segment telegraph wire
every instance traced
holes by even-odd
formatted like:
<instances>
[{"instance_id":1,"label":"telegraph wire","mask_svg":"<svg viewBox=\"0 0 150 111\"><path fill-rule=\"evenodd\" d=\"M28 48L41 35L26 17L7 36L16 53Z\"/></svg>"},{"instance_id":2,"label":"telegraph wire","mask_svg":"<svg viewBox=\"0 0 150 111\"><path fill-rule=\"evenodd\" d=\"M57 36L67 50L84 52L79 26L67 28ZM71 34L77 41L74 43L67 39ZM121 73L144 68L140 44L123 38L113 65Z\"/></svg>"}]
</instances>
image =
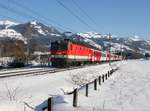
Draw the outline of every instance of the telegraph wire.
<instances>
[{"instance_id":1,"label":"telegraph wire","mask_svg":"<svg viewBox=\"0 0 150 111\"><path fill-rule=\"evenodd\" d=\"M94 25L97 25L95 21L94 21L92 17L90 17L86 11L82 8L80 6L75 0L72 0L73 4L77 7L78 7L79 10L92 22L93 22Z\"/></svg>"},{"instance_id":2,"label":"telegraph wire","mask_svg":"<svg viewBox=\"0 0 150 111\"><path fill-rule=\"evenodd\" d=\"M31 18L34 19L38 19L36 18L31 16L25 13L23 13L12 8L13 7L8 7L2 4L0 4L0 8L4 9L10 12L12 12L23 17L27 18L27 19Z\"/></svg>"},{"instance_id":3,"label":"telegraph wire","mask_svg":"<svg viewBox=\"0 0 150 111\"><path fill-rule=\"evenodd\" d=\"M96 30L94 28L87 23L77 15L71 10L67 7L61 2L58 0L55 1L64 8L73 16L77 19L83 24L88 27L88 28L94 30L92 29Z\"/></svg>"},{"instance_id":4,"label":"telegraph wire","mask_svg":"<svg viewBox=\"0 0 150 111\"><path fill-rule=\"evenodd\" d=\"M20 21L14 18L4 15L0 14L1 17L9 19L14 21L18 23L22 23L22 21Z\"/></svg>"},{"instance_id":5,"label":"telegraph wire","mask_svg":"<svg viewBox=\"0 0 150 111\"><path fill-rule=\"evenodd\" d=\"M57 23L55 20L50 19L42 15L40 13L36 12L36 11L20 3L15 1L15 0L9 0L9 2L13 3L13 4L22 8L26 10L29 12L37 16L38 17L42 18L44 20L49 22L50 21L56 24L57 26L62 27L58 29L64 30L64 29L66 29L71 31L74 31L72 29L60 24L60 23ZM50 25L52 25L51 23ZM63 28L65 28L63 29ZM46 22L47 23L47 22ZM61 29L62 28L62 29Z\"/></svg>"},{"instance_id":6,"label":"telegraph wire","mask_svg":"<svg viewBox=\"0 0 150 111\"><path fill-rule=\"evenodd\" d=\"M34 20L41 21L43 22L44 21L36 17L32 16L28 14L14 9L14 8L3 5L5 4L0 4L0 8L4 9L12 13L16 13L14 14L27 18L25 19L29 19L29 18ZM62 28L58 28L63 31L65 30L63 29L64 28L65 28L66 30L66 27L65 26L61 26L62 27L64 27ZM49 24L52 26L54 25ZM59 26L61 25L56 24ZM21 4L20 3L20 5L21 5ZM25 8L25 7L24 6L24 8Z\"/></svg>"},{"instance_id":7,"label":"telegraph wire","mask_svg":"<svg viewBox=\"0 0 150 111\"><path fill-rule=\"evenodd\" d=\"M34 20L41 21L43 21L39 19L28 14L24 13L20 11L18 11L12 8L13 7L8 7L2 4L0 4L0 7L8 11L16 14L23 17L28 18L26 19L32 18Z\"/></svg>"}]
</instances>

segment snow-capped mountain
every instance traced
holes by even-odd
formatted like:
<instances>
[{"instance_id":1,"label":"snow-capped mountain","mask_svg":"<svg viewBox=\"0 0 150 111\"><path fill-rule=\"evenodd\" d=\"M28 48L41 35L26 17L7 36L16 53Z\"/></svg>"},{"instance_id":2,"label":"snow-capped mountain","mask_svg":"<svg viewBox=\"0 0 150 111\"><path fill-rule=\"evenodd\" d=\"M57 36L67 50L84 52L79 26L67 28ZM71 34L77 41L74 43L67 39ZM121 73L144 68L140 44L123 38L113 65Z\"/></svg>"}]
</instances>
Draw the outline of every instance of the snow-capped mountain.
<instances>
[{"instance_id":1,"label":"snow-capped mountain","mask_svg":"<svg viewBox=\"0 0 150 111\"><path fill-rule=\"evenodd\" d=\"M87 32L83 33L78 33L76 34L86 38L100 38L104 37L100 34L95 32Z\"/></svg>"},{"instance_id":2,"label":"snow-capped mountain","mask_svg":"<svg viewBox=\"0 0 150 111\"><path fill-rule=\"evenodd\" d=\"M27 43L27 40L30 39L32 41L36 42L37 44L44 45L49 45L51 40L59 39L61 37L61 33L56 29L53 27L46 26L41 23L37 22L38 21L33 21L25 23L17 23L6 20L7 21L0 21L0 37L4 39L5 38L9 39L8 38L12 39L21 40L25 42L23 43Z\"/></svg>"},{"instance_id":3,"label":"snow-capped mountain","mask_svg":"<svg viewBox=\"0 0 150 111\"><path fill-rule=\"evenodd\" d=\"M51 42L57 40L63 39L64 38L63 33L58 30L55 28L51 26L47 26L39 22L35 21L33 21L21 24L12 22L10 21L1 21L0 28L1 26L0 33L0 37L4 38L6 37L11 39L15 39L24 41L24 43L27 43L27 39L28 41L29 39L33 42L37 44L35 45L45 46L49 47ZM97 44L93 41L88 38L87 38L80 36L74 36L74 35L68 38L74 40L78 42L83 42L100 49L101 47L101 46ZM97 36L98 38L98 35Z\"/></svg>"},{"instance_id":4,"label":"snow-capped mountain","mask_svg":"<svg viewBox=\"0 0 150 111\"><path fill-rule=\"evenodd\" d=\"M141 41L143 39L139 37L140 36L135 35L131 37L128 37L128 40L133 41Z\"/></svg>"},{"instance_id":5,"label":"snow-capped mountain","mask_svg":"<svg viewBox=\"0 0 150 111\"><path fill-rule=\"evenodd\" d=\"M20 40L24 41L26 44L26 38L23 37L22 34L16 31L11 28L10 27L18 25L19 24L8 20L3 20L5 21L0 21L0 38L8 38Z\"/></svg>"},{"instance_id":6,"label":"snow-capped mountain","mask_svg":"<svg viewBox=\"0 0 150 111\"><path fill-rule=\"evenodd\" d=\"M4 21L0 21L0 41L2 38L4 42L5 37L8 41L8 39L19 40L23 41L26 44L30 39L30 43L36 44L36 46L45 47L49 48L52 41L63 39L67 36L64 36L63 32L61 32L54 27L50 26L47 26L41 23L36 21L32 21L25 23L17 23L10 21L6 20ZM146 40L141 38L138 36L134 36L121 38L116 36L112 36L111 39L110 39L108 35L103 35L96 32L79 32L81 33L71 34L73 35L69 36L69 39L76 40L74 41L85 43L102 50L108 51L110 46L111 46L111 51L114 52L119 52L120 50L128 52L138 52L143 54L146 52L150 52L150 40Z\"/></svg>"},{"instance_id":7,"label":"snow-capped mountain","mask_svg":"<svg viewBox=\"0 0 150 111\"><path fill-rule=\"evenodd\" d=\"M93 41L103 47L103 50L107 50L108 51L111 45L111 51L114 52L119 52L121 51L129 53L134 53L132 52L143 54L148 52L149 54L150 52L150 40L146 40L141 38L138 36L134 36L121 38L116 36L112 36L110 39L108 35L104 35L93 32L86 32L84 33L76 33L78 34L86 39L88 38L89 39Z\"/></svg>"},{"instance_id":8,"label":"snow-capped mountain","mask_svg":"<svg viewBox=\"0 0 150 111\"><path fill-rule=\"evenodd\" d=\"M7 28L14 25L15 25L19 24L8 20L3 20L5 21L0 21L0 26L7 26L4 28Z\"/></svg>"},{"instance_id":9,"label":"snow-capped mountain","mask_svg":"<svg viewBox=\"0 0 150 111\"><path fill-rule=\"evenodd\" d=\"M12 39L15 39L24 41L26 44L27 39L23 37L21 33L19 33L12 29L2 29L4 30L0 30L0 37L8 37Z\"/></svg>"}]
</instances>

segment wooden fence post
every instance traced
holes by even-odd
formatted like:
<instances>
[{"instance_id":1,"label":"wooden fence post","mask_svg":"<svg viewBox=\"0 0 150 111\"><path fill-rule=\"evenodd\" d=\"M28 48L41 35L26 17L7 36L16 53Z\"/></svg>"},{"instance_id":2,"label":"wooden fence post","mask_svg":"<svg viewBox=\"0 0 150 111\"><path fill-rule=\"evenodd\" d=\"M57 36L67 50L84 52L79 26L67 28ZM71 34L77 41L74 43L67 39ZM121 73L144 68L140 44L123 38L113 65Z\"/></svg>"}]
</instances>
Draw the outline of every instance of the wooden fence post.
<instances>
[{"instance_id":1,"label":"wooden fence post","mask_svg":"<svg viewBox=\"0 0 150 111\"><path fill-rule=\"evenodd\" d=\"M101 77L100 75L98 81L99 79L99 85L101 85Z\"/></svg>"},{"instance_id":2,"label":"wooden fence post","mask_svg":"<svg viewBox=\"0 0 150 111\"><path fill-rule=\"evenodd\" d=\"M51 96L49 99L48 97L48 111L53 111L53 101Z\"/></svg>"},{"instance_id":3,"label":"wooden fence post","mask_svg":"<svg viewBox=\"0 0 150 111\"><path fill-rule=\"evenodd\" d=\"M114 71L114 69L112 69L112 74Z\"/></svg>"},{"instance_id":4,"label":"wooden fence post","mask_svg":"<svg viewBox=\"0 0 150 111\"><path fill-rule=\"evenodd\" d=\"M102 75L102 80L104 83L104 75Z\"/></svg>"},{"instance_id":5,"label":"wooden fence post","mask_svg":"<svg viewBox=\"0 0 150 111\"><path fill-rule=\"evenodd\" d=\"M110 74L108 70L108 77L110 77Z\"/></svg>"},{"instance_id":6,"label":"wooden fence post","mask_svg":"<svg viewBox=\"0 0 150 111\"><path fill-rule=\"evenodd\" d=\"M73 107L77 107L78 97L78 89L76 89L78 88L74 89L73 94Z\"/></svg>"},{"instance_id":7,"label":"wooden fence post","mask_svg":"<svg viewBox=\"0 0 150 111\"><path fill-rule=\"evenodd\" d=\"M97 90L97 79L95 79L94 82L94 90Z\"/></svg>"},{"instance_id":8,"label":"wooden fence post","mask_svg":"<svg viewBox=\"0 0 150 111\"><path fill-rule=\"evenodd\" d=\"M88 97L88 82L86 85L86 97Z\"/></svg>"},{"instance_id":9,"label":"wooden fence post","mask_svg":"<svg viewBox=\"0 0 150 111\"><path fill-rule=\"evenodd\" d=\"M107 72L105 75L106 81L107 79Z\"/></svg>"}]
</instances>

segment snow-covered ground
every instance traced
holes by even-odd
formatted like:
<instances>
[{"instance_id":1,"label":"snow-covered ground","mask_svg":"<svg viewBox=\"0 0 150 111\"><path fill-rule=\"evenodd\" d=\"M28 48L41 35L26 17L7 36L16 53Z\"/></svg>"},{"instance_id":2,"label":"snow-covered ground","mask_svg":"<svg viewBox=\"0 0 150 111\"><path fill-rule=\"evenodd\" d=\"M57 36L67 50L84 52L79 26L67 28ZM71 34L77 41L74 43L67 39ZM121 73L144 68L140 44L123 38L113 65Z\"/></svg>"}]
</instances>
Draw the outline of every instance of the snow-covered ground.
<instances>
[{"instance_id":1,"label":"snow-covered ground","mask_svg":"<svg viewBox=\"0 0 150 111\"><path fill-rule=\"evenodd\" d=\"M90 85L89 90L89 97L85 97L85 89L79 90L79 99L78 103L79 103L77 108L72 108L72 95L64 95L64 92L71 91L76 87L78 87L83 84L90 81L95 79L99 75L101 75L107 72L110 68L108 64L99 65L86 67L84 68L61 72L50 74L34 76L22 76L18 77L4 78L0 80L0 111L41 111L41 108L45 106L44 102L48 97L53 96L59 95L55 104L54 105L54 111L150 111L150 105L149 107L150 99L150 75L149 77L150 72L149 68L150 64L150 61L142 60L131 60L129 61L125 61L112 64L112 67L120 66L119 70L114 73L106 82L99 86L97 91L93 90L93 84Z\"/></svg>"},{"instance_id":2,"label":"snow-covered ground","mask_svg":"<svg viewBox=\"0 0 150 111\"><path fill-rule=\"evenodd\" d=\"M150 65L150 61L140 60L132 60L128 61L124 61L120 67L119 70L112 74L114 75L109 78L109 80L105 82L105 83L98 87L98 91L94 91L93 88L93 84L89 90L90 93L88 99L85 95L85 90L83 91L79 91L79 107L77 108L72 108L71 99L70 100L69 104L63 103L65 104L60 104L55 107L54 107L56 111L150 111L150 75L150 71L149 67Z\"/></svg>"}]
</instances>

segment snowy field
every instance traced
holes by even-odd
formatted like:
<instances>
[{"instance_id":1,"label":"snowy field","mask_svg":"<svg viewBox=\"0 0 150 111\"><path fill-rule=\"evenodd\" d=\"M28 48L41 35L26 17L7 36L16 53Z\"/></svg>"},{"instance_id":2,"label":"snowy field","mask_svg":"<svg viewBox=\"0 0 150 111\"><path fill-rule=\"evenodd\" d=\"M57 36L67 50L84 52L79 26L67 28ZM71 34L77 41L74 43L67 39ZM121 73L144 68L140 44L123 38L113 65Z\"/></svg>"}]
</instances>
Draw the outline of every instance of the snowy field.
<instances>
[{"instance_id":1,"label":"snowy field","mask_svg":"<svg viewBox=\"0 0 150 111\"><path fill-rule=\"evenodd\" d=\"M108 64L99 65L86 67L84 68L59 72L51 74L42 75L34 76L23 76L7 78L0 79L0 111L40 111L47 104L43 103L51 96L58 96L57 100L55 100L54 111L150 111L150 75L149 77L150 71L149 67L150 65L150 61L140 60L129 60L131 61L126 61L114 63L113 62L112 67L114 68L119 66L119 70L113 73L111 77L100 86L98 84L98 91L93 90L93 83L89 87L89 97L85 97L85 89L79 90L78 103L78 107L73 109L72 104L72 95L65 95L65 92L71 91L75 88L88 82L92 81L100 75L105 74L110 68Z\"/></svg>"}]
</instances>

